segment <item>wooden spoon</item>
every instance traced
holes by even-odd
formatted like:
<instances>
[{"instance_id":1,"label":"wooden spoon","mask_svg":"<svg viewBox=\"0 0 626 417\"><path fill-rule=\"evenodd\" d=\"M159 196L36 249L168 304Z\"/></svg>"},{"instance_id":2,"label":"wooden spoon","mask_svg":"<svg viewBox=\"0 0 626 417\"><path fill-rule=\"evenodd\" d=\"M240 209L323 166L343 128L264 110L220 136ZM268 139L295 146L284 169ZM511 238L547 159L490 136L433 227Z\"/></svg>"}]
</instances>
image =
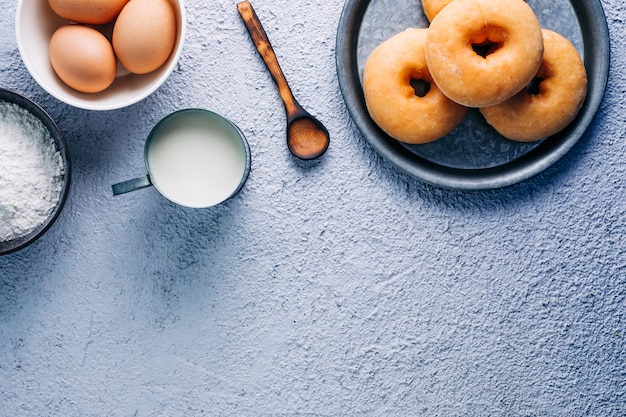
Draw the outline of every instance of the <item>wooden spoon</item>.
<instances>
[{"instance_id":1,"label":"wooden spoon","mask_svg":"<svg viewBox=\"0 0 626 417\"><path fill-rule=\"evenodd\" d=\"M313 159L323 154L329 146L329 133L322 123L302 108L293 95L281 69L275 54L267 36L250 2L246 0L236 5L250 36L276 84L280 96L284 104L287 117L287 145L291 153L301 159Z\"/></svg>"}]
</instances>

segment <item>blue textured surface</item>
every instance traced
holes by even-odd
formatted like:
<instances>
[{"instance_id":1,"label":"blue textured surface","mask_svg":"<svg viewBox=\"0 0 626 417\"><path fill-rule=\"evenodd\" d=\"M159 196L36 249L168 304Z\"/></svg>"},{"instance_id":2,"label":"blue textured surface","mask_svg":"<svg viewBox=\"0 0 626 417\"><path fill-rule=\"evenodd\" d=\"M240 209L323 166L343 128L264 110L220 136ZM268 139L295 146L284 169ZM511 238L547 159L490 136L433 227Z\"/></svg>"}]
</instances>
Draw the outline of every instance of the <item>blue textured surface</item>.
<instances>
[{"instance_id":1,"label":"blue textured surface","mask_svg":"<svg viewBox=\"0 0 626 417\"><path fill-rule=\"evenodd\" d=\"M465 193L439 190L404 175L374 153L352 124L339 91L335 69L335 33L343 1L253 1L298 100L328 126L332 146L319 162L296 162L284 147L284 112L275 89L238 16L234 1L188 2L189 32L180 65L165 85L149 98L121 111L95 112L70 108L47 95L30 77L20 58L14 35L15 1L2 1L0 16L0 86L18 91L41 104L54 118L67 138L74 167L72 188L64 211L51 229L33 246L0 258L0 416L292 416L626 416L626 121L626 65L625 6L621 0L603 0L612 39L612 64L606 97L594 122L581 142L562 160L542 174L517 186L487 192ZM239 197L208 211L185 209L168 202L152 188L113 198L111 184L143 174L143 142L151 127L164 115L183 107L203 107L220 113L237 123L250 141L253 172Z\"/></svg>"}]
</instances>

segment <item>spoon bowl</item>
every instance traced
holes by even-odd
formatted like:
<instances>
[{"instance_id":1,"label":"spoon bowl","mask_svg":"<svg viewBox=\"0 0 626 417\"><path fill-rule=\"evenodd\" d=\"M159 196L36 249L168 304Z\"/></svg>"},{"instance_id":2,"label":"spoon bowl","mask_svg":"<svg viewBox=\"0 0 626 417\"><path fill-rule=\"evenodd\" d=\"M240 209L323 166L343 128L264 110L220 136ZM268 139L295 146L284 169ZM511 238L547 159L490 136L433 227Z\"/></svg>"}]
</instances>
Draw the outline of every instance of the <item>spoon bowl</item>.
<instances>
[{"instance_id":1,"label":"spoon bowl","mask_svg":"<svg viewBox=\"0 0 626 417\"><path fill-rule=\"evenodd\" d=\"M287 127L287 144L290 152L301 159L313 159L320 156L327 150L329 143L329 133L323 124L310 114L306 113L294 118L288 118Z\"/></svg>"}]
</instances>

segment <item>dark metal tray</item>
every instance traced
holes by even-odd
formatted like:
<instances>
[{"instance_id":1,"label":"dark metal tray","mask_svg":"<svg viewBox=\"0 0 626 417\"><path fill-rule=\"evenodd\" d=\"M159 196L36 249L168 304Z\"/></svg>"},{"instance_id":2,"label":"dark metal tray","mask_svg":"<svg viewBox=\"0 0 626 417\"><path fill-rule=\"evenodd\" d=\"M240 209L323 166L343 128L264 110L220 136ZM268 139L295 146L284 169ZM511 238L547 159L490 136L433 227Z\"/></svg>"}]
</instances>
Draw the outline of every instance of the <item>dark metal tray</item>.
<instances>
[{"instance_id":1,"label":"dark metal tray","mask_svg":"<svg viewBox=\"0 0 626 417\"><path fill-rule=\"evenodd\" d=\"M363 67L370 53L384 40L409 27L428 27L428 22L423 13L420 0L348 0L344 6L337 31L336 52L338 79L348 109L355 123L369 144L380 154L401 170L428 183L444 188L464 190L482 190L508 186L530 178L553 164L570 150L583 135L591 123L602 101L608 77L610 54L609 34L605 15L599 0L529 0L528 3L536 13L543 28L554 30L568 38L580 52L586 66L588 77L588 94L584 105L576 119L566 128L558 134L537 142L521 143L511 141L501 136L487 124L476 109L471 109L462 124L444 138L425 145L407 145L390 138L370 118L365 105L361 82Z\"/></svg>"}]
</instances>

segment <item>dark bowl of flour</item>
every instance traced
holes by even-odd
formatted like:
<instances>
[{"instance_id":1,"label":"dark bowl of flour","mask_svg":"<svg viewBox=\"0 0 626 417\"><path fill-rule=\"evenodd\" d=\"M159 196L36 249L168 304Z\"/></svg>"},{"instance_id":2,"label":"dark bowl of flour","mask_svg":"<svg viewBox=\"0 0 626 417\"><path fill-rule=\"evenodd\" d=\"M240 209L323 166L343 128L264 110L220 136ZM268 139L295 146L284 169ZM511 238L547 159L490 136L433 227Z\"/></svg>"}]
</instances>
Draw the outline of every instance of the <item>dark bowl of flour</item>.
<instances>
[{"instance_id":1,"label":"dark bowl of flour","mask_svg":"<svg viewBox=\"0 0 626 417\"><path fill-rule=\"evenodd\" d=\"M0 88L0 255L5 255L23 248L36 240L46 232L55 221L63 208L69 191L71 173L69 153L60 129L46 111L29 99L12 91Z\"/></svg>"}]
</instances>

